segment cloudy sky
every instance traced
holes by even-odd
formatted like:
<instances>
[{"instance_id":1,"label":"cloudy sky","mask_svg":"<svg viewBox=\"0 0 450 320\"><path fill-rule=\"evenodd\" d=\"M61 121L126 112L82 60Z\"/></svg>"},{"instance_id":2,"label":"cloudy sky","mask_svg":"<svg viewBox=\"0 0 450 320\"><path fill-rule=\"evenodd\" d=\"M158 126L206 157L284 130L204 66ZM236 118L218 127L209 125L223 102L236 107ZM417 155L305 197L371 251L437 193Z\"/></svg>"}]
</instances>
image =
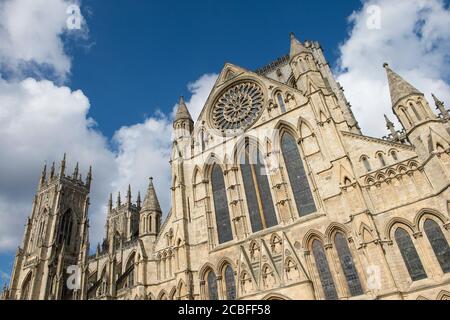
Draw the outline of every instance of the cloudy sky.
<instances>
[{"instance_id":1,"label":"cloudy sky","mask_svg":"<svg viewBox=\"0 0 450 320\"><path fill-rule=\"evenodd\" d=\"M427 95L433 92L450 104L450 13L447 2L439 0L388 0L348 1L331 6L328 1L287 1L281 8L279 0L261 8L258 1L229 1L225 7L216 1L196 1L191 3L135 1L131 7L124 2L84 0L0 0L0 220L0 283L8 279L14 253L21 240L26 217L30 214L31 204L43 163L58 162L66 151L70 171L78 160L84 177L89 165L94 165L94 179L91 197L91 240L96 243L102 237L105 218L105 204L110 192L124 191L130 182L135 196L138 190L145 191L148 177L153 175L164 212L169 210L169 161L172 117L179 95L185 95L194 118L199 114L218 73L225 62L231 62L253 70L289 52L289 31L294 31L299 38L320 41L338 79L342 85L364 132L377 138L386 134L383 118L384 113L392 116L386 79L382 65L385 61ZM67 8L73 3L81 8L80 22L72 20L69 29Z\"/></svg>"}]
</instances>

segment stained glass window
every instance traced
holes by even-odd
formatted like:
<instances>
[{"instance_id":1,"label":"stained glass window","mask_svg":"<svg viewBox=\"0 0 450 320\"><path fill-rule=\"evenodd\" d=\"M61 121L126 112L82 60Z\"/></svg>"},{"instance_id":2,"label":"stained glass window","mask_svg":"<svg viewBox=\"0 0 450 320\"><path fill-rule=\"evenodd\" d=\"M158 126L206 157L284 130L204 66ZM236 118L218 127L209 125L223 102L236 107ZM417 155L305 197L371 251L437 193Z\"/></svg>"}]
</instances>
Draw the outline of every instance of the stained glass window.
<instances>
[{"instance_id":1,"label":"stained glass window","mask_svg":"<svg viewBox=\"0 0 450 320\"><path fill-rule=\"evenodd\" d=\"M285 133L282 137L281 147L291 186L296 204L299 211L299 216L305 216L316 211L316 208L302 160L295 140L290 134Z\"/></svg>"},{"instance_id":2,"label":"stained glass window","mask_svg":"<svg viewBox=\"0 0 450 320\"><path fill-rule=\"evenodd\" d=\"M262 154L255 148L251 148L247 145L244 153L241 158L240 164L242 176L244 184L244 188L247 199L247 205L253 233L254 232L277 225L277 220L275 210L272 199L271 190L264 164Z\"/></svg>"},{"instance_id":3,"label":"stained glass window","mask_svg":"<svg viewBox=\"0 0 450 320\"><path fill-rule=\"evenodd\" d=\"M236 290L234 273L232 267L228 264L225 269L225 278L226 290L227 300L235 300L236 298Z\"/></svg>"},{"instance_id":4,"label":"stained glass window","mask_svg":"<svg viewBox=\"0 0 450 320\"><path fill-rule=\"evenodd\" d=\"M427 219L424 224L424 229L426 234L435 254L438 261L444 273L450 272L450 249L447 241L439 225L434 221L430 219Z\"/></svg>"},{"instance_id":5,"label":"stained glass window","mask_svg":"<svg viewBox=\"0 0 450 320\"><path fill-rule=\"evenodd\" d=\"M209 271L207 276L208 294L209 300L218 300L217 281L217 279L215 274L213 271Z\"/></svg>"},{"instance_id":6,"label":"stained glass window","mask_svg":"<svg viewBox=\"0 0 450 320\"><path fill-rule=\"evenodd\" d=\"M278 104L280 108L281 113L285 113L286 112L286 108L285 103L284 101L281 93L277 93L277 96Z\"/></svg>"},{"instance_id":7,"label":"stained glass window","mask_svg":"<svg viewBox=\"0 0 450 320\"><path fill-rule=\"evenodd\" d=\"M327 300L334 300L338 299L336 289L331 272L329 268L328 262L322 245L319 240L314 240L312 245L312 249L314 258L319 275L319 276L324 293Z\"/></svg>"},{"instance_id":8,"label":"stained glass window","mask_svg":"<svg viewBox=\"0 0 450 320\"><path fill-rule=\"evenodd\" d=\"M423 279L427 277L427 276L412 240L408 232L401 228L398 228L395 232L395 237L397 244L399 248L405 264L410 275L412 280L415 281Z\"/></svg>"},{"instance_id":9,"label":"stained glass window","mask_svg":"<svg viewBox=\"0 0 450 320\"><path fill-rule=\"evenodd\" d=\"M336 248L339 258L342 269L344 273L351 296L355 296L362 295L363 292L358 274L355 266L354 261L347 242L345 238L342 233L338 232L335 237L335 244Z\"/></svg>"},{"instance_id":10,"label":"stained glass window","mask_svg":"<svg viewBox=\"0 0 450 320\"><path fill-rule=\"evenodd\" d=\"M219 165L216 164L213 166L211 178L212 184L212 190L213 196L217 230L218 235L219 243L224 243L232 240L233 237L232 234L230 218L228 206L228 202L225 185L224 178L222 170Z\"/></svg>"}]
</instances>

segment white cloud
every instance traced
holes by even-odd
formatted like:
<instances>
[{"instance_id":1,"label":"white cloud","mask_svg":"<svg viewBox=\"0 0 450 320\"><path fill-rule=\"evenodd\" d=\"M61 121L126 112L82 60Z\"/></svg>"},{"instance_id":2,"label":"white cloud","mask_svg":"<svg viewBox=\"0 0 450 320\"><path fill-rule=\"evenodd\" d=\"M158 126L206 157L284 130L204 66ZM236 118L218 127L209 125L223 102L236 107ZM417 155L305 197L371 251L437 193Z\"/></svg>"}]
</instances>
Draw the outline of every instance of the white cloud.
<instances>
[{"instance_id":1,"label":"white cloud","mask_svg":"<svg viewBox=\"0 0 450 320\"><path fill-rule=\"evenodd\" d=\"M90 105L86 96L80 91L72 91L67 87L60 87L49 81L39 81L30 78L19 82L9 82L0 79L0 149L5 150L0 157L0 166L2 173L0 184L0 249L13 248L19 244L27 217L31 211L32 197L36 189L39 176L44 160L49 164L54 160L61 159L64 152L68 152L68 174L75 164L78 160L84 177L90 164L94 166L94 180L91 196L93 219L96 223L97 212L102 212L110 187L118 172L114 154L108 148L108 142L102 134L95 130L95 122L87 116ZM103 231L102 227L94 223L94 232Z\"/></svg>"},{"instance_id":2,"label":"white cloud","mask_svg":"<svg viewBox=\"0 0 450 320\"><path fill-rule=\"evenodd\" d=\"M68 32L67 23L68 16L67 11L69 5L79 2L71 0L5 0L0 3L0 67L16 76L32 71L39 74L43 70L52 72L56 77L63 79L70 73L71 61L64 51L64 44L62 36ZM73 30L69 32L73 35L79 35L88 31L81 15L81 30Z\"/></svg>"},{"instance_id":3,"label":"white cloud","mask_svg":"<svg viewBox=\"0 0 450 320\"><path fill-rule=\"evenodd\" d=\"M155 177L154 181L156 189L163 210L166 214L170 208L170 199L171 175L169 162L171 153L172 141L172 121L178 105L175 105L170 116L165 115L159 112L153 117L148 118L142 123L136 124L132 126L123 127L116 132L113 138L118 147L118 154L116 159L120 173L114 183L115 189L126 190L127 184L131 183L134 190L140 190L143 197L147 189L148 181L148 177ZM196 120L201 111L218 75L216 74L205 74L194 82L188 84L188 89L192 94L190 98L186 103L193 119Z\"/></svg>"},{"instance_id":4,"label":"white cloud","mask_svg":"<svg viewBox=\"0 0 450 320\"><path fill-rule=\"evenodd\" d=\"M433 106L430 94L434 93L446 101L450 101L450 86L446 83L450 78L450 12L441 0L369 0L364 2L361 10L353 13L349 20L352 26L348 39L340 46L341 56L339 63L338 80L346 90L346 96L352 104L355 115L365 133L374 136L382 136L386 134L383 117L383 113L388 114L394 121L386 76L382 64L387 61L392 68L417 88L426 94L429 99L430 105ZM374 5L380 7L381 29L372 29L368 28L367 20L372 18L373 11L367 9Z\"/></svg>"}]
</instances>

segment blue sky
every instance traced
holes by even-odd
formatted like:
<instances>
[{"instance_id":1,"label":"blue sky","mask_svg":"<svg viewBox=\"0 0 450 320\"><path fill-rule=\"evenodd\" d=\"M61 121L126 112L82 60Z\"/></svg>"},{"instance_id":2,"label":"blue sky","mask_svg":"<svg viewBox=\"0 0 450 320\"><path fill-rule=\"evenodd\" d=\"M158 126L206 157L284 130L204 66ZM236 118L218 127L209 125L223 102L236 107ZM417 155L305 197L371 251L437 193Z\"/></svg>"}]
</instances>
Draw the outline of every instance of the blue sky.
<instances>
[{"instance_id":1,"label":"blue sky","mask_svg":"<svg viewBox=\"0 0 450 320\"><path fill-rule=\"evenodd\" d=\"M145 191L149 176L154 176L157 191L164 213L170 209L170 172L168 163L170 154L171 114L180 94L185 96L192 114L199 113L218 73L227 61L251 70L258 68L289 52L289 33L294 32L300 40L315 40L320 42L337 79L344 87L346 95L364 132L371 136L382 137L386 132L382 114L387 113L399 127L392 113L385 73L381 66L385 61L429 97L433 91L450 106L450 12L447 1L441 0L252 1L210 1L78 0L84 21L82 30L68 32L66 28L67 6L76 0L1 0L0 5L0 142L0 150L9 150L0 156L0 286L10 274L15 252L21 241L25 222L31 211L31 203L43 162L58 161L67 151L69 171L78 160L84 177L89 164L94 166L94 180L91 192L90 222L92 247L103 237L106 203L110 192L124 191L131 182L134 198L138 190ZM378 22L375 28L369 23L374 16Z\"/></svg>"},{"instance_id":2,"label":"blue sky","mask_svg":"<svg viewBox=\"0 0 450 320\"><path fill-rule=\"evenodd\" d=\"M346 18L361 5L359 1L342 1L338 5L325 1L283 1L281 6L279 1L145 1L141 0L123 1L98 1L91 0L83 2L82 10L88 22L90 35L88 43L93 44L87 52L84 47L76 47L70 84L72 88L81 88L91 101L90 115L94 117L103 133L110 136L121 126L142 121L145 116L154 112L157 107L166 112L178 101L178 95L189 95L186 85L206 73L219 73L225 62L231 62L252 70L264 65L289 51L289 32L294 31L300 39L319 39L332 64L338 56L338 45L346 36L348 26Z\"/></svg>"}]
</instances>

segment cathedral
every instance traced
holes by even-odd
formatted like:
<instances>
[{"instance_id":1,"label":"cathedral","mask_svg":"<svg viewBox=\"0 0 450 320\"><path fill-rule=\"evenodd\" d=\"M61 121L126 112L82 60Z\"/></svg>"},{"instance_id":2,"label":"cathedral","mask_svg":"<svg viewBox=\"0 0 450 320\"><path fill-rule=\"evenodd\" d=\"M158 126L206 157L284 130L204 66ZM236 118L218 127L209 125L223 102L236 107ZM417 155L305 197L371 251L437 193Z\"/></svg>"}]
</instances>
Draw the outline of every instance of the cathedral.
<instances>
[{"instance_id":1,"label":"cathedral","mask_svg":"<svg viewBox=\"0 0 450 320\"><path fill-rule=\"evenodd\" d=\"M21 244L17 251L9 287L3 291L2 298L12 300L112 300L129 299L152 300L225 300L246 299L339 300L382 299L405 300L449 300L450 295L450 115L443 102L433 95L436 113L423 93L385 64L393 111L401 126L399 131L385 115L388 135L382 138L364 136L340 85L335 79L318 42L300 41L291 33L290 53L260 69L251 71L232 64L225 64L196 122L192 119L184 99L180 99L173 125L173 138L171 160L171 210L163 215L157 194L151 177L146 192L133 198L130 187L125 197L110 195L103 242L93 249L89 245L89 195L93 174L91 169L83 180L77 166L72 174L66 172L66 157L58 167L43 170Z\"/></svg>"}]
</instances>

